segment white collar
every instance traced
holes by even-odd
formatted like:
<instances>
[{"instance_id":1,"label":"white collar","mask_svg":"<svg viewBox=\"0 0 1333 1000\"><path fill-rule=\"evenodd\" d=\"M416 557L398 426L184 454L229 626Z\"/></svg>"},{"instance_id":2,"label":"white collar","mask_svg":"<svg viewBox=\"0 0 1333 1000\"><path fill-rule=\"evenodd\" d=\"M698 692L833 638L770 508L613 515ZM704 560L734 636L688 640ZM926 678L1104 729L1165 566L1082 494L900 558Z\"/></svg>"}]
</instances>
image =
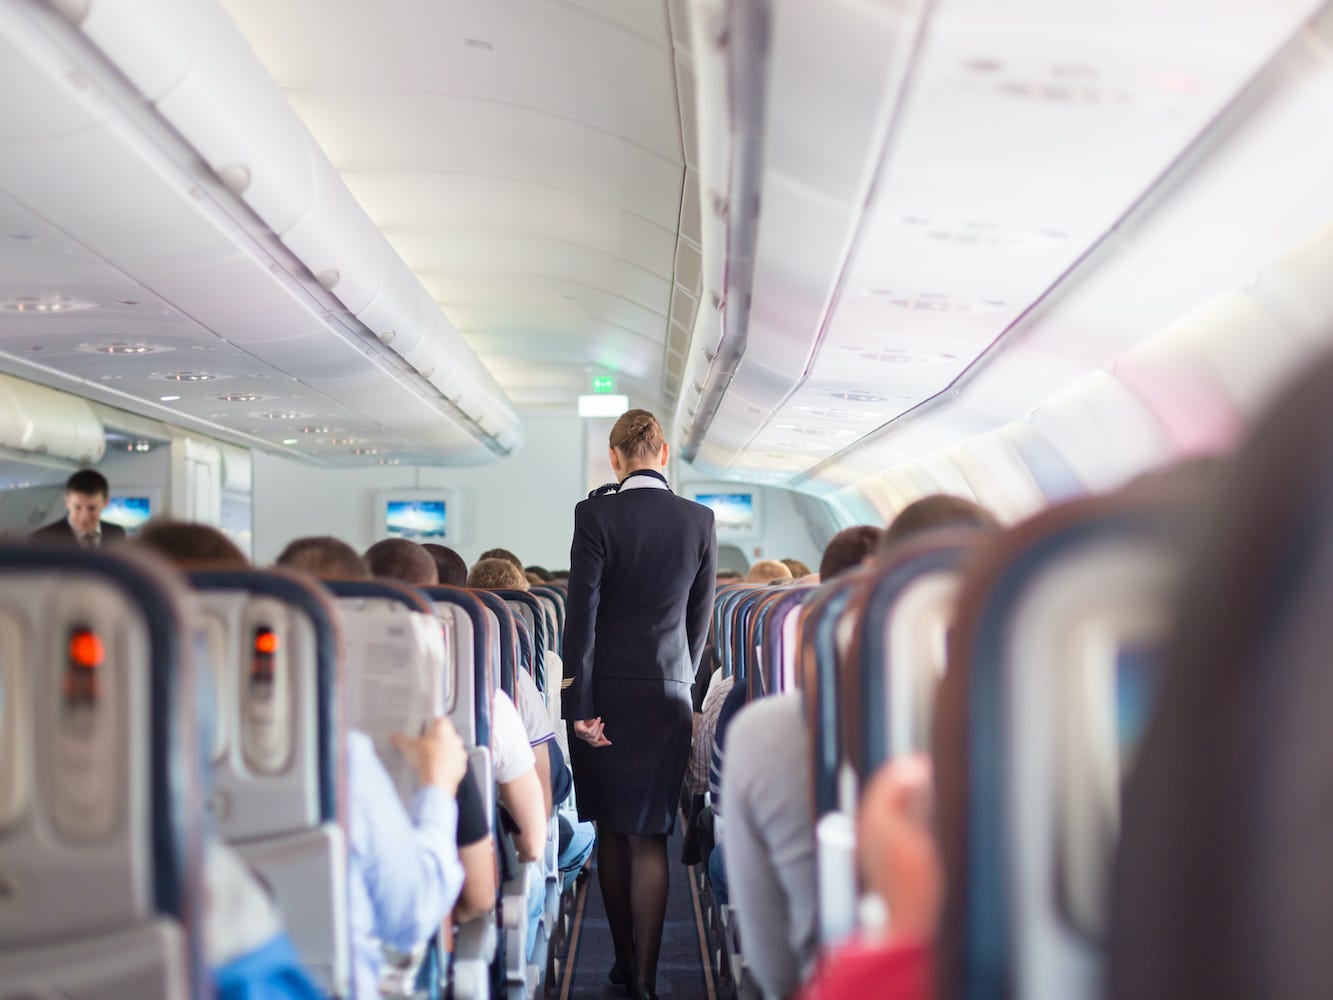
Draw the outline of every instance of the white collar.
<instances>
[{"instance_id":1,"label":"white collar","mask_svg":"<svg viewBox=\"0 0 1333 1000\"><path fill-rule=\"evenodd\" d=\"M657 489L670 490L669 486L665 480L656 470L637 470L628 475L621 483L617 492L622 492L635 489Z\"/></svg>"},{"instance_id":2,"label":"white collar","mask_svg":"<svg viewBox=\"0 0 1333 1000\"><path fill-rule=\"evenodd\" d=\"M100 520L97 526L92 532L86 533L79 530L73 523L71 519L67 516L66 521L76 538L82 538L86 535L99 540L101 536Z\"/></svg>"}]
</instances>

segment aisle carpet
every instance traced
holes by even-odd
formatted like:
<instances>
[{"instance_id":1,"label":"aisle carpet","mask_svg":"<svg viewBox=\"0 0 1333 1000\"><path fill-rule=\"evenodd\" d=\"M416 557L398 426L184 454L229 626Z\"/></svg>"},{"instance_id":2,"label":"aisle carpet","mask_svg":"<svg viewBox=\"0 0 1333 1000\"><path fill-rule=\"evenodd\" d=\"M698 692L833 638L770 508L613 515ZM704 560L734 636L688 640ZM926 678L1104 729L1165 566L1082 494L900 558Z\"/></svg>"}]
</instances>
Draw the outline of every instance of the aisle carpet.
<instances>
[{"instance_id":1,"label":"aisle carpet","mask_svg":"<svg viewBox=\"0 0 1333 1000\"><path fill-rule=\"evenodd\" d=\"M698 1000L707 996L688 871L678 860L681 851L680 822L676 832L669 840L670 887L656 991L663 1000ZM588 892L569 996L575 1000L607 1000L626 996L623 988L611 987L606 978L614 960L614 953L594 865L588 884Z\"/></svg>"}]
</instances>

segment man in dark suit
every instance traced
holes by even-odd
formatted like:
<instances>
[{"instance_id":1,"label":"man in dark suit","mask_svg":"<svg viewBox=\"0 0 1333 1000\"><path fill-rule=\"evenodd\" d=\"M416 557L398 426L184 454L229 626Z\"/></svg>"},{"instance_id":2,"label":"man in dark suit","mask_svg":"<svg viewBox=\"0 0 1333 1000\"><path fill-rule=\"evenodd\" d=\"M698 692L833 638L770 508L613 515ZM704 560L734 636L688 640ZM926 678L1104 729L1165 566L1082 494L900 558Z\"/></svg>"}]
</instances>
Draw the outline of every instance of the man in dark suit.
<instances>
[{"instance_id":1,"label":"man in dark suit","mask_svg":"<svg viewBox=\"0 0 1333 1000\"><path fill-rule=\"evenodd\" d=\"M84 469L72 474L66 482L65 503L68 516L34 531L32 538L52 543L95 548L122 540L126 537L126 531L120 526L100 519L109 499L109 485L107 479L96 470Z\"/></svg>"}]
</instances>

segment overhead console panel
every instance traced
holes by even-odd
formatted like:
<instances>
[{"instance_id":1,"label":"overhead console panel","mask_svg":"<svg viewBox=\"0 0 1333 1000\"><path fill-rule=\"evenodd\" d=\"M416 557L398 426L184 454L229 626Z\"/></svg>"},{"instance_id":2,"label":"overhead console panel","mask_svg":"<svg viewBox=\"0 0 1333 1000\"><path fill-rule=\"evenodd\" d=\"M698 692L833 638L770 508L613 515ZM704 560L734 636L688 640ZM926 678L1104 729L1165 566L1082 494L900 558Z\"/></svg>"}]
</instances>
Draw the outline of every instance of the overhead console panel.
<instances>
[{"instance_id":1,"label":"overhead console panel","mask_svg":"<svg viewBox=\"0 0 1333 1000\"><path fill-rule=\"evenodd\" d=\"M402 455L402 461L470 464L509 454L523 441L522 425L507 396L360 206L215 0L93 0L54 4L78 33L38 8L4 11L5 59L32 99L28 114L5 124L1 188L24 210L55 227L50 239L68 238L109 273L117 272L179 312L195 333L211 333L247 360L255 379L303 382L304 394L307 424L327 424L336 449L338 428L352 417L381 446L364 452ZM232 383L215 401L262 402L266 392ZM345 449L312 456L334 461L355 460L359 453ZM87 42L116 72L97 66ZM200 178L197 156L215 177ZM225 413L205 417L228 426Z\"/></svg>"},{"instance_id":2,"label":"overhead console panel","mask_svg":"<svg viewBox=\"0 0 1333 1000\"><path fill-rule=\"evenodd\" d=\"M1225 445L1276 377L1314 348L1307 312L1331 318L1306 258L1324 256L1318 230L1333 218L1333 145L1323 124L1333 107L1327 5L1314 0L1151 2L956 0L892 3L694 0L691 20L710 45L697 44L702 202L716 209L704 233L704 284L722 308L699 313L677 416L677 445L709 475L779 484L835 498L861 493L886 517L921 494L938 490L981 497L1009 518L1073 493L1109 488L1148 466ZM1252 365L1248 337L1267 327L1280 346ZM1165 407L1168 386L1192 393L1196 407ZM1175 348L1147 349L1168 333ZM1186 321L1209 335L1181 333Z\"/></svg>"}]
</instances>

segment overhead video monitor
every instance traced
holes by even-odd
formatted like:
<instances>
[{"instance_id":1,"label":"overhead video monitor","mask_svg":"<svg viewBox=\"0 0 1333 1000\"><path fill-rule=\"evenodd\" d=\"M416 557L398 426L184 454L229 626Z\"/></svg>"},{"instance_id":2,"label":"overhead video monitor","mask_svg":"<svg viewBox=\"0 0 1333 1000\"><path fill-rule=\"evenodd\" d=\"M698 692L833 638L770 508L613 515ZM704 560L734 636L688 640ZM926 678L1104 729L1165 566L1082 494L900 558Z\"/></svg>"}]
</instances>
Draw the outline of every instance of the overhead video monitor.
<instances>
[{"instance_id":1,"label":"overhead video monitor","mask_svg":"<svg viewBox=\"0 0 1333 1000\"><path fill-rule=\"evenodd\" d=\"M127 532L132 534L154 516L154 498L149 495L114 495L109 500L101 515L101 519L125 528Z\"/></svg>"},{"instance_id":2,"label":"overhead video monitor","mask_svg":"<svg viewBox=\"0 0 1333 1000\"><path fill-rule=\"evenodd\" d=\"M447 520L448 504L445 498L427 499L398 499L390 498L383 501L384 512L385 537L402 538L417 542L437 542L447 538Z\"/></svg>"},{"instance_id":3,"label":"overhead video monitor","mask_svg":"<svg viewBox=\"0 0 1333 1000\"><path fill-rule=\"evenodd\" d=\"M718 539L727 540L754 538L762 533L762 508L761 497L757 489L736 486L726 487L709 485L692 487L688 498L713 510Z\"/></svg>"}]
</instances>

